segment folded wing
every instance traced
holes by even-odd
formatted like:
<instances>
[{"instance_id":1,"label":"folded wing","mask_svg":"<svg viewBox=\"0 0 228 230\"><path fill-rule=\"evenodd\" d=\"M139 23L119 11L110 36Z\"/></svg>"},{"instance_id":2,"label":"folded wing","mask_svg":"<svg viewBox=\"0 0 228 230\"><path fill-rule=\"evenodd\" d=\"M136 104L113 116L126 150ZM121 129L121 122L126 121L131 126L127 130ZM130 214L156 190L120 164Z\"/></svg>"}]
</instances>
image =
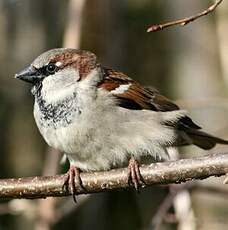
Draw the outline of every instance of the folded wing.
<instances>
[{"instance_id":1,"label":"folded wing","mask_svg":"<svg viewBox=\"0 0 228 230\"><path fill-rule=\"evenodd\" d=\"M164 112L179 110L180 108L174 103L164 96L160 94L157 90L151 87L144 87L124 74L107 68L103 68L104 78L102 82L98 86L108 91L116 98L117 104L121 107L132 110L148 110ZM215 137L202 131L201 132L201 127L194 123L190 117L184 116L179 119L178 123L173 124L172 122L165 122L164 125L171 126L177 129L178 135L179 133L176 143L177 146L193 144L201 148L206 149L210 149L214 147L217 143L224 144L228 144L228 141Z\"/></svg>"}]
</instances>

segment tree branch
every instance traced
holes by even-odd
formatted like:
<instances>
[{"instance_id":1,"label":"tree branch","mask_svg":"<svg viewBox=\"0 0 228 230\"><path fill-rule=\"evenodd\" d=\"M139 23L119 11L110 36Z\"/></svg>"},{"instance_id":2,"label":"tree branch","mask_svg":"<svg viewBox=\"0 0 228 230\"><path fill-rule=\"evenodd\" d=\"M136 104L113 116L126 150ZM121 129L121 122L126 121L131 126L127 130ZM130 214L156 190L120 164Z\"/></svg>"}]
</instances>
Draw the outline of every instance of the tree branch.
<instances>
[{"instance_id":1,"label":"tree branch","mask_svg":"<svg viewBox=\"0 0 228 230\"><path fill-rule=\"evenodd\" d=\"M221 176L228 173L228 153L224 153L222 154L217 154L191 159L185 159L174 161L159 163L155 163L148 166L144 166L140 167L141 173L146 185L152 185L176 183L184 182L195 179L204 179L213 176ZM71 191L63 186L65 174L63 175L40 177L36 177L12 179L0 179L0 198L43 198L53 196L55 197L71 195ZM84 190L77 186L78 194L93 193L118 189L123 189L132 187L128 185L128 171L127 167L122 169L117 169L103 172L81 173Z\"/></svg>"},{"instance_id":2,"label":"tree branch","mask_svg":"<svg viewBox=\"0 0 228 230\"><path fill-rule=\"evenodd\" d=\"M195 15L182 19L181 19L174 21L169 22L162 24L155 24L150 26L147 30L147 32L154 32L162 30L168 27L174 26L177 25L184 26L191 22L195 21L195 20L208 14L213 12L217 7L218 5L222 3L223 0L216 0L213 5L212 5L205 10Z\"/></svg>"}]
</instances>

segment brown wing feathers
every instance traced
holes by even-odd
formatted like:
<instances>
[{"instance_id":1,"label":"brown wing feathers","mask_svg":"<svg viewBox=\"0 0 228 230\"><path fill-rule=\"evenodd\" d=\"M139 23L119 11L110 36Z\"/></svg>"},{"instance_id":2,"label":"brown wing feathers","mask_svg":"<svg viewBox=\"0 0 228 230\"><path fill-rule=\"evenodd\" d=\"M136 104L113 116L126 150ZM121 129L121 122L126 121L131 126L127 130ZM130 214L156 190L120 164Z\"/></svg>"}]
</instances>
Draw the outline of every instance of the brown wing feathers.
<instances>
[{"instance_id":1,"label":"brown wing feathers","mask_svg":"<svg viewBox=\"0 0 228 230\"><path fill-rule=\"evenodd\" d=\"M164 96L160 94L157 90L151 87L144 87L127 76L123 73L112 70L113 69L104 68L104 80L100 83L99 87L103 88L111 92L113 91L122 85L126 85L129 84L129 88L125 91L119 94L114 95L117 99L119 106L129 109L135 109L139 110L146 109L156 111L163 111L161 112L179 110L179 107ZM183 128L190 127L194 129L200 129L200 127L193 122L190 118L186 116L181 119L178 125L180 129ZM172 125L174 124L169 124Z\"/></svg>"},{"instance_id":2,"label":"brown wing feathers","mask_svg":"<svg viewBox=\"0 0 228 230\"><path fill-rule=\"evenodd\" d=\"M123 73L112 70L113 69L104 68L104 80L98 86L102 88L111 92L115 92L116 93L112 95L116 97L119 106L129 109L138 110L146 109L156 111L160 111L164 112L169 111L179 110L178 106L162 95L155 89L150 87L144 87L127 76ZM209 149L213 147L218 143L224 144L228 144L228 141L215 137L200 130L201 129L198 125L194 123L190 117L186 116L179 120L177 125L177 129L187 134L192 141L192 143L204 149ZM129 87L118 94L115 90L122 86L120 85L126 85ZM178 145L185 145L191 144L180 136L181 141L176 144ZM172 126L175 124L165 124Z\"/></svg>"}]
</instances>

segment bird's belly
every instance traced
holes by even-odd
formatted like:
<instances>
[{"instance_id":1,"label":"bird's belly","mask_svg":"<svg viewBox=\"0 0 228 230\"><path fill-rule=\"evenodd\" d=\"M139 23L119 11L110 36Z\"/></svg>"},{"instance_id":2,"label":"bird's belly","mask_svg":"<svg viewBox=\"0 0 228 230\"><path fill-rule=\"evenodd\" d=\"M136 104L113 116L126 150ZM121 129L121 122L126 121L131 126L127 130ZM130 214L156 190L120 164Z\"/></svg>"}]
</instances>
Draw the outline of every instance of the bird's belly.
<instances>
[{"instance_id":1,"label":"bird's belly","mask_svg":"<svg viewBox=\"0 0 228 230\"><path fill-rule=\"evenodd\" d=\"M118 150L110 147L110 146L100 142L100 141L95 139L94 135L90 133L84 133L80 130L75 129L75 125L69 125L68 127L58 128L59 129L45 128L41 127L40 131L43 136L48 144L50 146L57 149L66 154L71 163L84 171L93 171L108 170L108 169L126 164L128 158L126 154L114 154L115 151L117 153ZM114 142L112 145L115 146Z\"/></svg>"},{"instance_id":2,"label":"bird's belly","mask_svg":"<svg viewBox=\"0 0 228 230\"><path fill-rule=\"evenodd\" d=\"M84 171L95 171L106 170L127 165L129 158L133 155L136 159L140 159L143 156L151 156L155 159L159 159L159 157L166 158L166 148L148 136L144 136L143 133L125 132L120 133L113 130L109 131L108 127L102 131L95 130L85 131L80 129L75 125L72 124L66 127L55 129L43 129L41 132L48 144L53 147L65 153L70 161L71 164L73 164Z\"/></svg>"},{"instance_id":3,"label":"bird's belly","mask_svg":"<svg viewBox=\"0 0 228 230\"><path fill-rule=\"evenodd\" d=\"M53 129L54 128L39 127L40 131L48 145L61 151L62 152L67 153L71 153L75 152L76 146L77 148L77 143L75 139L75 135L72 135L71 131L70 129L65 127L61 128Z\"/></svg>"},{"instance_id":4,"label":"bird's belly","mask_svg":"<svg viewBox=\"0 0 228 230\"><path fill-rule=\"evenodd\" d=\"M85 171L94 171L107 170L111 168L120 167L126 164L131 156L133 156L137 159L148 155L154 158L167 158L167 150L166 152L167 143L172 143L174 136L174 131L170 128L160 124L153 116L154 114L146 111L142 113L138 112L127 112L121 110L116 114L105 114L93 116L93 115L77 118L70 124L66 126L54 128L39 124L39 119L36 119L37 124L41 133L49 145L65 153L68 157L71 163Z\"/></svg>"}]
</instances>

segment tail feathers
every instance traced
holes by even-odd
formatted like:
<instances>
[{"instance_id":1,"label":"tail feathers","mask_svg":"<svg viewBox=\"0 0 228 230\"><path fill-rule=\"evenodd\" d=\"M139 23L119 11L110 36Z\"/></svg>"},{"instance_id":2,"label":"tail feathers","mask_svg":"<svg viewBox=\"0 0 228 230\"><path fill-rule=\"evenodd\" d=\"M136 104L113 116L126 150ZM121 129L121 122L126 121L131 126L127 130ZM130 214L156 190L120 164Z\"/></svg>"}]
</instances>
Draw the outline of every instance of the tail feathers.
<instances>
[{"instance_id":1,"label":"tail feathers","mask_svg":"<svg viewBox=\"0 0 228 230\"><path fill-rule=\"evenodd\" d=\"M214 136L200 130L201 128L193 122L190 118L186 116L186 111L184 110L174 110L176 111L171 111L159 114L162 115L162 123L168 126L175 127L180 131L181 135L179 135L176 141L175 145L178 146L193 144L203 149L208 150L212 148L217 144L223 144L228 145L228 140L225 140Z\"/></svg>"},{"instance_id":2,"label":"tail feathers","mask_svg":"<svg viewBox=\"0 0 228 230\"><path fill-rule=\"evenodd\" d=\"M228 145L228 141L211 135L202 131L192 129L188 129L186 132L188 136L189 136L192 141L193 144L198 146L199 147L203 149L208 150L212 148L217 144L224 144Z\"/></svg>"}]
</instances>

